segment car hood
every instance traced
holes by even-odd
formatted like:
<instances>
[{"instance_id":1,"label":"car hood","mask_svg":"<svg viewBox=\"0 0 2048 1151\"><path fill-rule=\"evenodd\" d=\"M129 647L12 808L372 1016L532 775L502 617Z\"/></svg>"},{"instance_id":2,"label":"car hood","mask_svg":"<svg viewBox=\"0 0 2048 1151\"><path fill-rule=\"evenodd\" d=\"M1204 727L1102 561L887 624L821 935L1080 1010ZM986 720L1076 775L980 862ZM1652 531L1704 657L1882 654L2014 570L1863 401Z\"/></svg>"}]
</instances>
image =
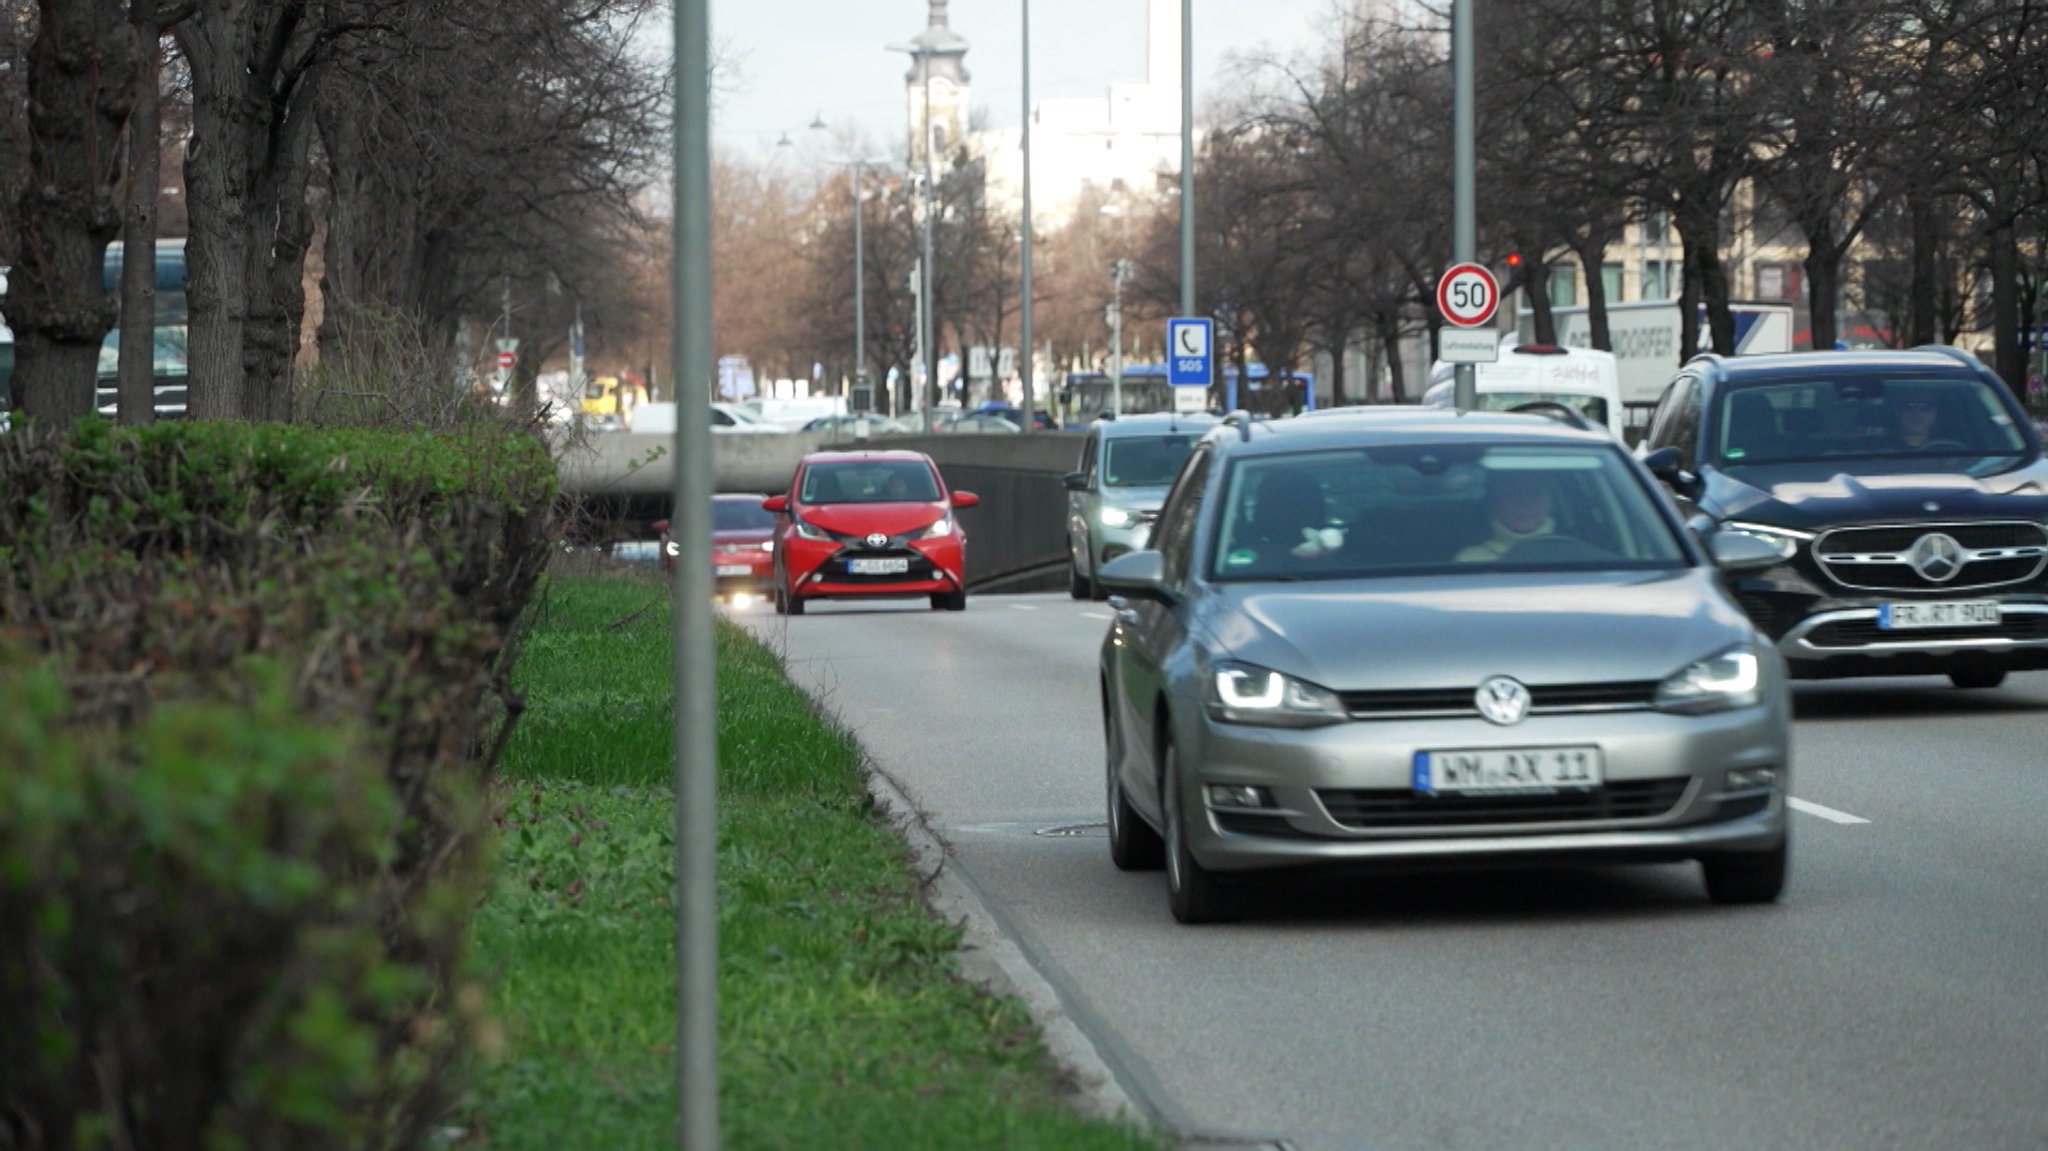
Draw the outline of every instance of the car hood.
<instances>
[{"instance_id":1,"label":"car hood","mask_svg":"<svg viewBox=\"0 0 2048 1151\"><path fill-rule=\"evenodd\" d=\"M947 504L942 502L912 501L810 505L799 508L799 513L805 521L823 529L842 534L865 534L877 532L896 535L929 525L947 513Z\"/></svg>"},{"instance_id":2,"label":"car hood","mask_svg":"<svg viewBox=\"0 0 2048 1151\"><path fill-rule=\"evenodd\" d=\"M747 529L749 530L715 531L713 535L714 547L723 549L756 546L773 538L773 529Z\"/></svg>"},{"instance_id":3,"label":"car hood","mask_svg":"<svg viewBox=\"0 0 2048 1151\"><path fill-rule=\"evenodd\" d=\"M1101 502L1106 506L1113 506L1141 512L1153 512L1160 509L1168 490L1168 485L1104 486L1100 492Z\"/></svg>"},{"instance_id":4,"label":"car hood","mask_svg":"<svg viewBox=\"0 0 2048 1151\"><path fill-rule=\"evenodd\" d=\"M1737 476L1710 470L1702 506L1719 517L1801 530L1818 530L1851 524L1984 519L2048 519L2048 465L2029 463L1993 475L1973 476L1956 472L1852 475L1828 469L1785 465L1750 467Z\"/></svg>"},{"instance_id":5,"label":"car hood","mask_svg":"<svg viewBox=\"0 0 2048 1151\"><path fill-rule=\"evenodd\" d=\"M1458 575L1225 588L1212 602L1216 609L1205 629L1229 657L1278 670L1342 692L1467 687L1494 675L1508 675L1535 685L1659 680L1752 635L1753 629L1705 568L1668 572L1485 576Z\"/></svg>"}]
</instances>

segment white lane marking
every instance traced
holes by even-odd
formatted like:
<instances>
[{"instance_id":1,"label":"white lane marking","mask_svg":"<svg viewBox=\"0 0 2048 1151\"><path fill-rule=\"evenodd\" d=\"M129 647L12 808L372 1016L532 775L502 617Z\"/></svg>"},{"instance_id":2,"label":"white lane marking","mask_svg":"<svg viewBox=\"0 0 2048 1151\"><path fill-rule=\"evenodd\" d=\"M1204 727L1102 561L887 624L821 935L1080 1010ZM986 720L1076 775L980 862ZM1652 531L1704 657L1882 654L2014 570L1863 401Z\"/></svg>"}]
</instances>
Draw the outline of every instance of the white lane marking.
<instances>
[{"instance_id":1,"label":"white lane marking","mask_svg":"<svg viewBox=\"0 0 2048 1151\"><path fill-rule=\"evenodd\" d=\"M1013 610L1026 611L1033 611L1038 610L1037 605L1023 604L1018 604L1015 603L1007 605Z\"/></svg>"},{"instance_id":2,"label":"white lane marking","mask_svg":"<svg viewBox=\"0 0 2048 1151\"><path fill-rule=\"evenodd\" d=\"M1110 613L1098 612L1083 612L1085 618L1107 621L1114 618Z\"/></svg>"},{"instance_id":3,"label":"white lane marking","mask_svg":"<svg viewBox=\"0 0 2048 1151\"><path fill-rule=\"evenodd\" d=\"M1870 824L1870 820L1795 797L1790 797L1787 802L1791 808L1838 824L1847 825Z\"/></svg>"}]
</instances>

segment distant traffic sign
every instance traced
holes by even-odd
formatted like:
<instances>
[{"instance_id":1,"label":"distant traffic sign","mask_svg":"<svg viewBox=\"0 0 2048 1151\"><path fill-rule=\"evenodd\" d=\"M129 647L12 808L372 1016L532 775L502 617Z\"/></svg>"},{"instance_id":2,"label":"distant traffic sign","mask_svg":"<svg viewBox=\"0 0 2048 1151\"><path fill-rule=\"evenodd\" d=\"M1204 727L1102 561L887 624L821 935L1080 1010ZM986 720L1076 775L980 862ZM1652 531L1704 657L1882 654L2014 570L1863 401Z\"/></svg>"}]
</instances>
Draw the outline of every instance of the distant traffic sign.
<instances>
[{"instance_id":1,"label":"distant traffic sign","mask_svg":"<svg viewBox=\"0 0 2048 1151\"><path fill-rule=\"evenodd\" d=\"M1475 263L1460 263L1448 268L1439 279L1437 287L1437 302L1439 310L1449 323L1462 327L1479 327L1494 319L1500 293L1497 281L1491 272L1483 266Z\"/></svg>"},{"instance_id":2,"label":"distant traffic sign","mask_svg":"<svg viewBox=\"0 0 2048 1151\"><path fill-rule=\"evenodd\" d=\"M1213 377L1213 322L1208 318L1172 318L1167 321L1168 383L1175 386L1192 385L1209 386Z\"/></svg>"},{"instance_id":3,"label":"distant traffic sign","mask_svg":"<svg viewBox=\"0 0 2048 1151\"><path fill-rule=\"evenodd\" d=\"M516 366L516 353L511 351L502 351L497 354L497 366L503 370L510 370Z\"/></svg>"}]
</instances>

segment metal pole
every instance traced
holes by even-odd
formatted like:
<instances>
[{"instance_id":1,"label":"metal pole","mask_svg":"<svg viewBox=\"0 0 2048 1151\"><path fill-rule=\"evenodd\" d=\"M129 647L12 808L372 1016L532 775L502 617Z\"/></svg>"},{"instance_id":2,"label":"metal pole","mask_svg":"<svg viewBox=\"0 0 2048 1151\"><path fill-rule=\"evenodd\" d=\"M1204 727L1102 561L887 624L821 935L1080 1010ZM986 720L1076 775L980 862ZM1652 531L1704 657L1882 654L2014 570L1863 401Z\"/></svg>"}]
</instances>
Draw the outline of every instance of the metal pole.
<instances>
[{"instance_id":1,"label":"metal pole","mask_svg":"<svg viewBox=\"0 0 2048 1151\"><path fill-rule=\"evenodd\" d=\"M1021 0L1023 41L1022 54L1023 93L1022 100L1022 173L1021 308L1020 353L1022 430L1027 433L1035 431L1033 358L1034 344L1033 315L1033 229L1031 185L1030 0Z\"/></svg>"},{"instance_id":2,"label":"metal pole","mask_svg":"<svg viewBox=\"0 0 2048 1151\"><path fill-rule=\"evenodd\" d=\"M1110 314L1113 342L1111 357L1112 402L1111 411L1119 417L1123 415L1121 401L1121 381L1123 365L1123 346L1121 336L1121 290L1127 261L1120 259L1113 264L1113 300Z\"/></svg>"},{"instance_id":3,"label":"metal pole","mask_svg":"<svg viewBox=\"0 0 2048 1151\"><path fill-rule=\"evenodd\" d=\"M856 253L855 266L856 359L855 386L856 395L868 397L866 401L872 407L872 396L865 391L867 363L865 352L864 279L864 255L863 232L864 202L863 161L856 159L853 165L854 182L853 195L855 212L854 235Z\"/></svg>"},{"instance_id":4,"label":"metal pole","mask_svg":"<svg viewBox=\"0 0 2048 1151\"><path fill-rule=\"evenodd\" d=\"M1453 0L1452 24L1454 83L1454 155L1453 160L1454 196L1453 261L1461 263L1474 259L1476 252L1474 76L1472 14L1471 0ZM1476 372L1473 364L1460 364L1455 367L1454 402L1458 410L1470 410L1476 402Z\"/></svg>"},{"instance_id":5,"label":"metal pole","mask_svg":"<svg viewBox=\"0 0 2048 1151\"><path fill-rule=\"evenodd\" d=\"M922 320L923 352L927 374L926 381L927 411L937 408L939 401L934 305L933 217L937 206L936 187L933 178L932 153L932 112L930 104L930 68L928 55L921 53L918 58L923 72L923 157L925 208L922 235L923 258L920 284L924 302Z\"/></svg>"},{"instance_id":6,"label":"metal pole","mask_svg":"<svg viewBox=\"0 0 2048 1151\"><path fill-rule=\"evenodd\" d=\"M719 1145L718 1085L717 780L715 629L710 605L714 590L710 565L712 470L708 403L677 402L673 539L680 544L673 577L674 750L677 994L678 1147L683 1151L716 1151ZM674 13L676 95L672 163L675 183L672 264L673 371L680 401L691 374L712 373L711 313L709 0L677 0Z\"/></svg>"},{"instance_id":7,"label":"metal pole","mask_svg":"<svg viewBox=\"0 0 2048 1151\"><path fill-rule=\"evenodd\" d=\"M1196 314L1195 278L1194 152L1193 133L1194 110L1193 81L1194 56L1192 30L1192 0L1181 0L1181 113L1180 234L1180 315L1193 318Z\"/></svg>"}]
</instances>

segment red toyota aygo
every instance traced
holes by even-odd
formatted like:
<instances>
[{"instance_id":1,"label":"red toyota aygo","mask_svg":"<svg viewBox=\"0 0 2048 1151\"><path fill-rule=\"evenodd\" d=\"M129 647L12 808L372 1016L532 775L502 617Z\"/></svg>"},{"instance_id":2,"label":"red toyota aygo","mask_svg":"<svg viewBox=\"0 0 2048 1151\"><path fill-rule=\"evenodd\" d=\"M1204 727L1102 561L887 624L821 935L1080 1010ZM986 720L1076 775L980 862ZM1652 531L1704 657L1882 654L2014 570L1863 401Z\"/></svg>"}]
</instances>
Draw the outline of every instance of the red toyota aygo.
<instances>
[{"instance_id":1,"label":"red toyota aygo","mask_svg":"<svg viewBox=\"0 0 2048 1151\"><path fill-rule=\"evenodd\" d=\"M973 492L949 491L931 457L913 451L816 452L801 459L786 495L767 498L761 506L779 515L774 551L774 600L778 614L801 615L809 599L926 596L934 610L964 611L964 534L954 513L979 503Z\"/></svg>"}]
</instances>

